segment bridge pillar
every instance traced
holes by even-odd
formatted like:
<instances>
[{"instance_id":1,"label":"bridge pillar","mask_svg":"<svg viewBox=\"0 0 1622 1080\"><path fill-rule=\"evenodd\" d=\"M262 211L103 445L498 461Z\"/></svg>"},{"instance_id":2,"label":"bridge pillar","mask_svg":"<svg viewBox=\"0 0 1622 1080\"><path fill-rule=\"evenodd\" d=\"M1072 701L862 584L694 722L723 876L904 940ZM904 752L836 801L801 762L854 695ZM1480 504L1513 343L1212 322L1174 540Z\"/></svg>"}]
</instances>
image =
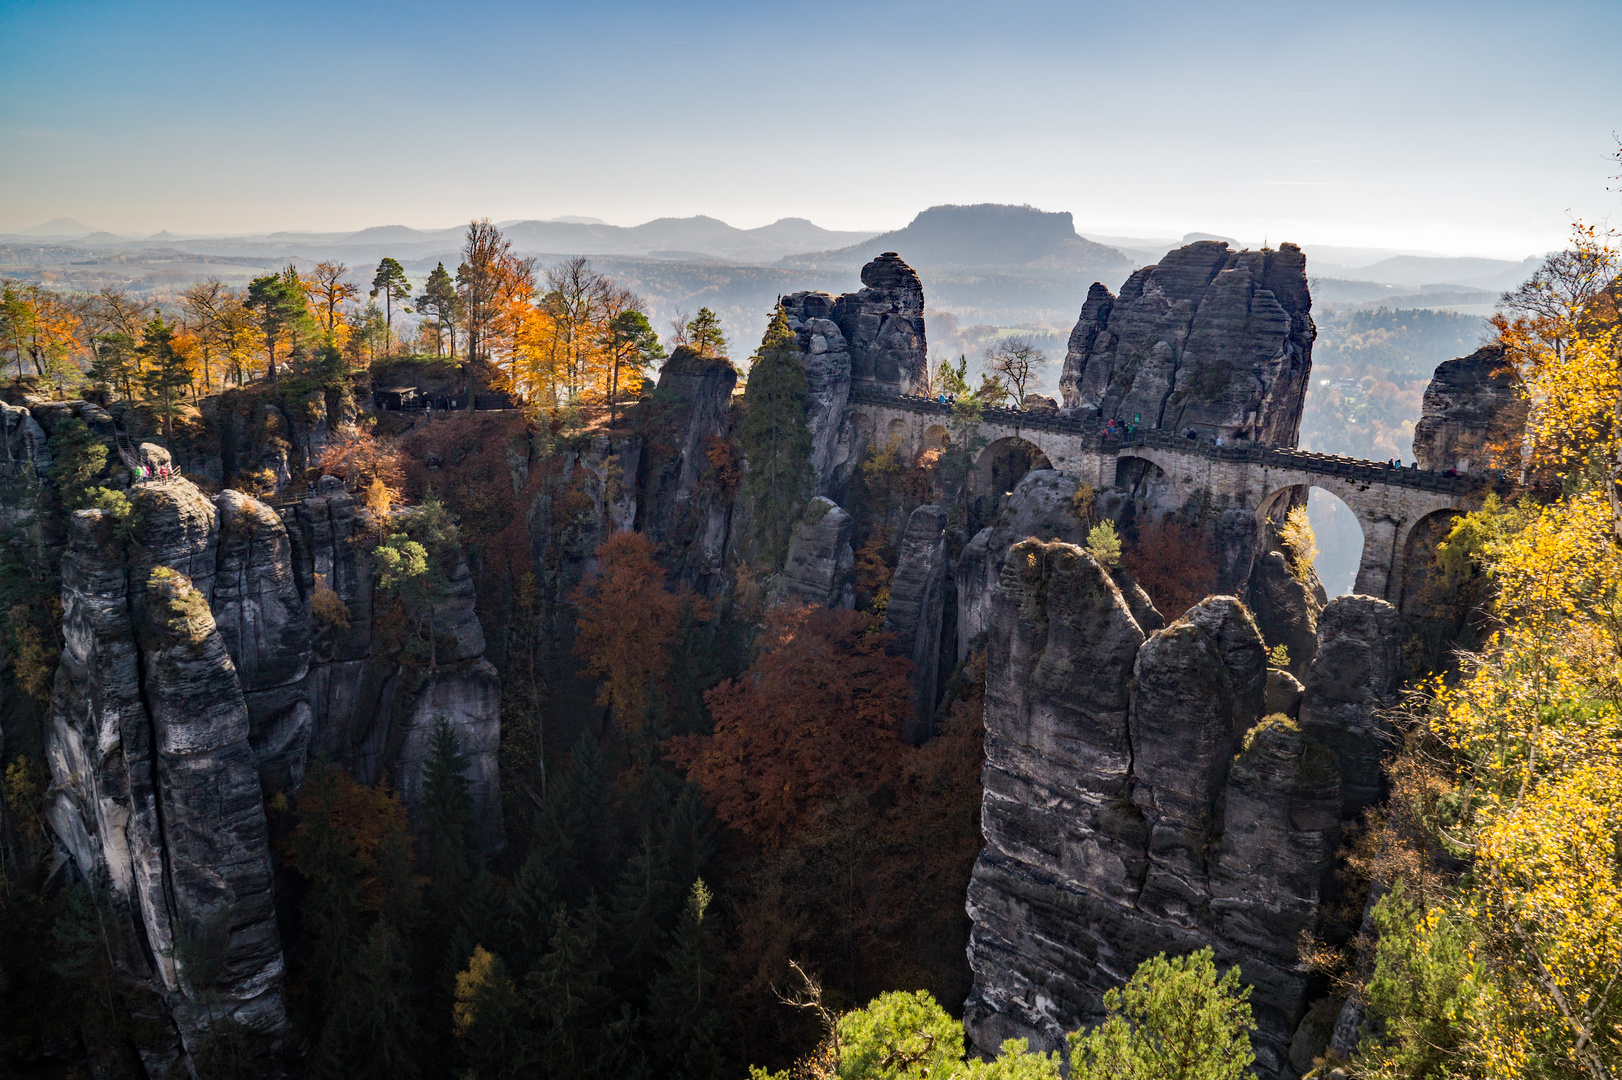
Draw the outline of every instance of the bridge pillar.
<instances>
[{"instance_id":1,"label":"bridge pillar","mask_svg":"<svg viewBox=\"0 0 1622 1080\"><path fill-rule=\"evenodd\" d=\"M1399 537L1406 535L1399 522L1386 515L1366 515L1358 513L1357 518L1362 528L1364 540L1360 564L1354 587L1356 593L1389 600L1394 603L1398 600L1388 594L1393 585L1400 589L1401 577Z\"/></svg>"}]
</instances>

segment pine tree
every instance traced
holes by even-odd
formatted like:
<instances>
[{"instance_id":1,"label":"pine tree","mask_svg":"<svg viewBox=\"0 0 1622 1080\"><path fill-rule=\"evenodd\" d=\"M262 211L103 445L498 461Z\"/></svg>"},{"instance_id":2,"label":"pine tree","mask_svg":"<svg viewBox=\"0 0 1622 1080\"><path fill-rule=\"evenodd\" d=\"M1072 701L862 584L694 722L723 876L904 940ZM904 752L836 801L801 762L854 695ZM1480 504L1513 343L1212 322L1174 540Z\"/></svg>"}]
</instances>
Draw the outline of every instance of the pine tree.
<instances>
[{"instance_id":1,"label":"pine tree","mask_svg":"<svg viewBox=\"0 0 1622 1080\"><path fill-rule=\"evenodd\" d=\"M757 543L766 562L775 568L785 558L790 531L814 480L810 464L812 444L806 416L809 397L805 372L783 309L779 305L753 359L745 394L745 412L737 438L749 466L743 482L751 501Z\"/></svg>"},{"instance_id":2,"label":"pine tree","mask_svg":"<svg viewBox=\"0 0 1622 1080\"><path fill-rule=\"evenodd\" d=\"M335 766L322 765L312 769L301 787L296 806L296 824L289 843L294 865L307 884L302 907L304 928L311 941L310 964L316 991L325 998L335 992L360 934L360 900L359 877L362 867L354 839L337 821L343 776Z\"/></svg>"},{"instance_id":3,"label":"pine tree","mask_svg":"<svg viewBox=\"0 0 1622 1080\"><path fill-rule=\"evenodd\" d=\"M421 821L425 844L423 870L427 880L427 906L433 920L442 925L450 921L461 904L478 862L473 842L472 801L466 776L467 762L460 749L453 727L442 717L435 724L428 759L424 767Z\"/></svg>"},{"instance_id":4,"label":"pine tree","mask_svg":"<svg viewBox=\"0 0 1622 1080\"><path fill-rule=\"evenodd\" d=\"M155 415L162 419L165 440L172 439L172 422L182 403L184 390L191 385L191 376L185 360L175 349L173 342L175 327L159 316L150 320L143 328L143 339L138 351L148 362L139 379L144 399Z\"/></svg>"},{"instance_id":5,"label":"pine tree","mask_svg":"<svg viewBox=\"0 0 1622 1080\"><path fill-rule=\"evenodd\" d=\"M713 897L702 879L693 881L681 919L666 957L668 968L655 979L649 990L649 1011L668 1065L664 1075L685 1080L715 1080L728 1073L722 1017L714 1005L715 971L717 947L710 908Z\"/></svg>"},{"instance_id":6,"label":"pine tree","mask_svg":"<svg viewBox=\"0 0 1622 1080\"><path fill-rule=\"evenodd\" d=\"M536 1024L530 1055L540 1074L582 1077L600 1074L602 1043L599 1033L602 1018L610 1013L612 998L604 982L609 965L601 943L604 922L593 897L576 918L560 907L553 916L547 951L525 981L525 997Z\"/></svg>"},{"instance_id":7,"label":"pine tree","mask_svg":"<svg viewBox=\"0 0 1622 1080\"><path fill-rule=\"evenodd\" d=\"M328 1002L321 1040L317 1047L314 1072L318 1080L409 1080L419 1074L418 1021L414 998L414 982L406 944L387 917L375 922L366 940L341 980L336 999Z\"/></svg>"},{"instance_id":8,"label":"pine tree","mask_svg":"<svg viewBox=\"0 0 1622 1080\"><path fill-rule=\"evenodd\" d=\"M379 264L368 296L375 299L381 294L385 301L385 325L392 345L392 306L394 302L410 299L410 286L404 270L400 263L392 257L384 257Z\"/></svg>"},{"instance_id":9,"label":"pine tree","mask_svg":"<svg viewBox=\"0 0 1622 1080\"><path fill-rule=\"evenodd\" d=\"M455 353L455 324L459 314L459 302L454 281L440 262L428 277L424 293L419 295L416 300L417 311L434 316L435 356L441 355L445 330L450 330L450 352Z\"/></svg>"},{"instance_id":10,"label":"pine tree","mask_svg":"<svg viewBox=\"0 0 1622 1080\"><path fill-rule=\"evenodd\" d=\"M624 863L612 903L610 918L616 983L624 994L638 994L646 983L654 962L662 950L674 897L679 897L681 884L672 880L661 850L650 829L643 829L640 848Z\"/></svg>"}]
</instances>

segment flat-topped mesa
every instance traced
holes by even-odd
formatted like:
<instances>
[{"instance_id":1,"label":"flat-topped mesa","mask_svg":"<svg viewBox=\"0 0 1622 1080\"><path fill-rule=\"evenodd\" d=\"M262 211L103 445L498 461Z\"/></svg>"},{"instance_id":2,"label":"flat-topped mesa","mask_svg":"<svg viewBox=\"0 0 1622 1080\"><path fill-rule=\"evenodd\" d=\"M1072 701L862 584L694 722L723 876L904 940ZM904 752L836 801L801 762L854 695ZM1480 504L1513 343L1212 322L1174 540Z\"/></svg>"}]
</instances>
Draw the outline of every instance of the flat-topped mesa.
<instances>
[{"instance_id":1,"label":"flat-topped mesa","mask_svg":"<svg viewBox=\"0 0 1622 1080\"><path fill-rule=\"evenodd\" d=\"M862 290L835 297L823 292L799 292L783 297L782 303L804 351L811 356L829 355L819 366L838 365L837 356L845 354L850 382L899 393L916 393L927 383L927 349L925 336L923 287L916 272L894 252L885 252L864 266L861 273ZM812 394L816 396L818 371L812 374Z\"/></svg>"},{"instance_id":2,"label":"flat-topped mesa","mask_svg":"<svg viewBox=\"0 0 1622 1080\"><path fill-rule=\"evenodd\" d=\"M1070 340L1061 379L1065 411L1101 423L1117 417L1140 429L1162 429L1291 447L1296 444L1315 335L1303 253L1290 242L1275 250L1233 252L1223 241L1202 241L1168 252L1160 263L1134 271L1116 298L1100 283L1092 286Z\"/></svg>"},{"instance_id":3,"label":"flat-topped mesa","mask_svg":"<svg viewBox=\"0 0 1622 1080\"><path fill-rule=\"evenodd\" d=\"M1430 470L1455 470L1461 474L1486 472L1493 451L1511 451L1518 460L1519 438L1530 410L1521 376L1505 358L1502 346L1488 345L1467 356L1449 360L1438 366L1423 395L1422 416L1414 427L1413 452L1421 467Z\"/></svg>"}]
</instances>

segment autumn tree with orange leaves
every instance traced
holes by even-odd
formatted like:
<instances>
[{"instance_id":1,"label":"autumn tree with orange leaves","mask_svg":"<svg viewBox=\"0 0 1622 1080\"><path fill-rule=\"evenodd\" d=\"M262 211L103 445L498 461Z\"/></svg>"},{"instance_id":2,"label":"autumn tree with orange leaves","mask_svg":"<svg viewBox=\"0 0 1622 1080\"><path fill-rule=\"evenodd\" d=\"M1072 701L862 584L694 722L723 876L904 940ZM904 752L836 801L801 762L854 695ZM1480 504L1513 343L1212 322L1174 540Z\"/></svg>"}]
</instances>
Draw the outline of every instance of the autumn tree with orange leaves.
<instances>
[{"instance_id":1,"label":"autumn tree with orange leaves","mask_svg":"<svg viewBox=\"0 0 1622 1080\"><path fill-rule=\"evenodd\" d=\"M899 736L910 709L910 662L885 651L890 635L876 633L878 621L867 613L788 604L769 611L760 641L761 655L748 672L709 691L705 697L715 719L714 735L681 735L668 741L668 755L703 789L714 812L724 822L764 848L773 848L802 826L820 805L850 789L869 794L900 782L907 748Z\"/></svg>"},{"instance_id":2,"label":"autumn tree with orange leaves","mask_svg":"<svg viewBox=\"0 0 1622 1080\"><path fill-rule=\"evenodd\" d=\"M671 664L670 648L682 623L684 608L691 604L693 620L706 621L712 616L709 602L684 590L673 593L665 587L665 573L655 560L655 545L639 532L619 532L608 538L595 551L600 568L570 595L579 609L576 653L586 660L585 673L601 680L597 703L612 708L616 723L622 731L637 731L644 725L658 690L664 686Z\"/></svg>"}]
</instances>

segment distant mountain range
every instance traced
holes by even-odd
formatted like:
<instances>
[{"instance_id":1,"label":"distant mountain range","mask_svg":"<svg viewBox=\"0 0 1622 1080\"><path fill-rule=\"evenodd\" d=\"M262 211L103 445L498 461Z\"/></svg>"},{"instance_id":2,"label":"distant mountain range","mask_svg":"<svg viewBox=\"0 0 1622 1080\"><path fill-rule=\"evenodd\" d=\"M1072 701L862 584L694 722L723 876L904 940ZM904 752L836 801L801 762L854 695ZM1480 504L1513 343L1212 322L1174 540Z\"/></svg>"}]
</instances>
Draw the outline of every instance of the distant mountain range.
<instances>
[{"instance_id":1,"label":"distant mountain range","mask_svg":"<svg viewBox=\"0 0 1622 1080\"><path fill-rule=\"evenodd\" d=\"M501 222L501 228L517 249L527 254L647 256L654 252L749 263L769 263L796 252L849 245L867 239L872 233L826 230L802 218L786 218L755 229L740 229L711 217L663 218L632 227L611 226L596 219L572 216L548 221L528 220ZM238 236L179 236L166 232L143 238L94 231L73 219L60 218L17 234L13 238L68 241L88 247L138 250L171 247L198 254L336 259L360 264L390 255L403 261L435 256L451 259L461 246L465 227L425 231L401 225L376 226L351 233L279 232Z\"/></svg>"}]
</instances>

